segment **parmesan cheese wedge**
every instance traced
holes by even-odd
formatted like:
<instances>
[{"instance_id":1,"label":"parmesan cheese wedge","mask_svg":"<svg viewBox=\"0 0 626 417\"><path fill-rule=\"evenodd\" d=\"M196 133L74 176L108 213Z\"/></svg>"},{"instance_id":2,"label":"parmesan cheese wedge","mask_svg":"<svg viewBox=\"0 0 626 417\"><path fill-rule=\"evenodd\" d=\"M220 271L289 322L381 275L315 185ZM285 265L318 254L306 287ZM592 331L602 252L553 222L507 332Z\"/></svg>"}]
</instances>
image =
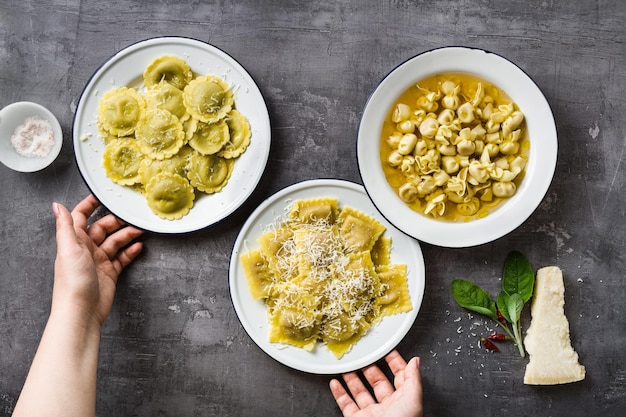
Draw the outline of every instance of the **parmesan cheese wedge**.
<instances>
[{"instance_id":1,"label":"parmesan cheese wedge","mask_svg":"<svg viewBox=\"0 0 626 417\"><path fill-rule=\"evenodd\" d=\"M570 339L569 324L564 312L564 286L562 272L556 265L538 269L536 277L534 295L531 305L531 323L527 331L524 343L530 358L525 371L524 383L531 385L548 385L568 383L584 380L585 376L585 369L578 361L578 354L573 350Z\"/></svg>"}]
</instances>

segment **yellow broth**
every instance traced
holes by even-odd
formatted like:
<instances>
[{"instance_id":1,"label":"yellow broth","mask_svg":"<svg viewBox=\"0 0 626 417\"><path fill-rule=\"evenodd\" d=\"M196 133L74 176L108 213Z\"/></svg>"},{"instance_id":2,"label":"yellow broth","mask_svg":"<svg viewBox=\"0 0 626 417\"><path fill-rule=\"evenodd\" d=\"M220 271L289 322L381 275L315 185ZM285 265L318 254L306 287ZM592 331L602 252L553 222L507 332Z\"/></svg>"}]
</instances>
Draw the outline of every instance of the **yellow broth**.
<instances>
[{"instance_id":1,"label":"yellow broth","mask_svg":"<svg viewBox=\"0 0 626 417\"><path fill-rule=\"evenodd\" d=\"M407 174L389 163L390 155L394 150L390 144L388 139L394 132L398 133L399 124L391 120L397 105L403 103L409 106L412 113L419 108L417 104L419 100L431 92L441 91L443 83L447 81L453 81L459 88L458 99L459 107L463 104L474 99L480 83L485 97L476 107L485 106L491 101L493 108L497 109L502 105L507 105L519 111L518 107L505 92L489 82L474 75L465 73L444 73L427 78L413 85L400 95L389 110L383 124L380 143L380 158L385 176L389 184L400 198L400 189L408 180ZM456 222L461 221L469 221L487 216L491 212L503 203L509 197L497 197L489 198L489 196L476 194L481 207L471 215L460 213L457 204L447 199L445 212L441 214L424 214L429 198L433 198L433 192L426 195L421 195L411 202L403 201L414 211L440 220ZM503 155L499 153L494 157L505 158L510 162L517 157L521 157L527 161L530 144L527 135L526 123L525 118L519 127L521 131L517 140L520 149L512 155ZM523 167L512 182L518 189L525 173ZM470 128L485 123L478 114L475 121L461 125ZM468 157L468 161L481 159L481 155L476 152ZM439 115L443 108L440 103L438 109L427 113L434 113ZM416 126L415 135L420 138L419 130ZM439 187L439 193L443 192L444 187ZM434 101L441 102L442 98ZM436 146L431 143L430 147Z\"/></svg>"}]
</instances>

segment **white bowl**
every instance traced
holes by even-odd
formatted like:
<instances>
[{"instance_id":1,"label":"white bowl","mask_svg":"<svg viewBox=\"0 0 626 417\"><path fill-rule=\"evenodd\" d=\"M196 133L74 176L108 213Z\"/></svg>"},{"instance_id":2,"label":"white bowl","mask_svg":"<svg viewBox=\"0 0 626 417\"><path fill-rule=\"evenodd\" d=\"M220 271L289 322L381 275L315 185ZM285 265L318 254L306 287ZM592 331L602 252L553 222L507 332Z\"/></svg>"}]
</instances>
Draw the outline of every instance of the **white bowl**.
<instances>
[{"instance_id":1,"label":"white bowl","mask_svg":"<svg viewBox=\"0 0 626 417\"><path fill-rule=\"evenodd\" d=\"M36 103L23 101L11 104L0 110L0 161L9 168L21 172L34 172L42 170L51 164L59 154L62 147L63 137L61 126L53 113L44 107ZM35 157L24 156L17 152L11 143L11 138L18 127L28 118L36 116L49 122L53 128L54 140L54 144L51 150L47 156L43 157L33 156Z\"/></svg>"},{"instance_id":2,"label":"white bowl","mask_svg":"<svg viewBox=\"0 0 626 417\"><path fill-rule=\"evenodd\" d=\"M446 47L425 52L402 63L387 75L373 92L365 106L358 131L357 154L359 169L366 191L379 211L396 227L412 237L434 245L446 247L467 247L488 243L509 233L522 224L540 204L550 186L556 166L558 145L556 128L552 112L546 99L534 81L520 68L503 57L483 50L460 47ZM380 160L380 137L384 119L399 96L410 86L423 79L436 74L453 72L471 73L492 83L504 91L519 107L525 117L530 147L524 177L515 194L484 218L465 222L450 222L431 218L410 209L396 194L387 181Z\"/></svg>"}]
</instances>

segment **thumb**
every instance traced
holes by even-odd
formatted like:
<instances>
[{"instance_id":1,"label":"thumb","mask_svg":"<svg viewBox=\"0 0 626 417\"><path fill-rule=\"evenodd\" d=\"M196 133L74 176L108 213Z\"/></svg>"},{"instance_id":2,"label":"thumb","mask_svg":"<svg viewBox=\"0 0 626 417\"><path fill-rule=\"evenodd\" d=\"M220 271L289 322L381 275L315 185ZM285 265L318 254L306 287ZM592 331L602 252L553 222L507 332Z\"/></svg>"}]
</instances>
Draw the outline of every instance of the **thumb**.
<instances>
[{"instance_id":1,"label":"thumb","mask_svg":"<svg viewBox=\"0 0 626 417\"><path fill-rule=\"evenodd\" d=\"M413 357L409 362L405 370L405 381L410 381L415 386L418 392L421 399L422 393L422 380L420 367L421 363L420 357Z\"/></svg>"}]
</instances>

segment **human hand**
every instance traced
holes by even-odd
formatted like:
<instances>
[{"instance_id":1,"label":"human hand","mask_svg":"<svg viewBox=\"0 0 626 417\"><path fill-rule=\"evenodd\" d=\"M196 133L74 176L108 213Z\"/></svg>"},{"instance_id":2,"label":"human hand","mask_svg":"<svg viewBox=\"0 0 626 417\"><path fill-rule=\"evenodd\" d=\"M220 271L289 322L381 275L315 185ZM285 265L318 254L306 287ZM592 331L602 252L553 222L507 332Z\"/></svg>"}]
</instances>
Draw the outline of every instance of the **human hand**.
<instances>
[{"instance_id":1,"label":"human hand","mask_svg":"<svg viewBox=\"0 0 626 417\"><path fill-rule=\"evenodd\" d=\"M396 350L384 357L394 376L393 386L378 366L372 365L363 369L362 374L374 391L375 399L355 371L342 375L350 393L348 393L339 380L333 378L330 382L330 387L332 394L344 417L422 417L423 413L422 398L422 385L419 367L419 358L413 358L407 363Z\"/></svg>"},{"instance_id":2,"label":"human hand","mask_svg":"<svg viewBox=\"0 0 626 417\"><path fill-rule=\"evenodd\" d=\"M54 203L53 210L56 220L57 257L55 262L54 285L52 301L52 312L70 310L73 317L78 320L80 325L89 326L94 325L99 329L109 314L112 304L119 274L142 250L141 242L130 243L142 234L142 230L126 225L110 213L90 225L88 220L100 203L91 194L78 204L71 213L62 204Z\"/></svg>"},{"instance_id":3,"label":"human hand","mask_svg":"<svg viewBox=\"0 0 626 417\"><path fill-rule=\"evenodd\" d=\"M121 272L142 250L141 242L130 243L142 234L141 230L128 226L110 214L89 225L89 218L100 204L91 194L77 205L71 213L62 205L54 203L52 207L56 220L56 232L57 252L54 271L54 283L50 316L23 388L12 416L82 416L95 415L97 366L101 327L110 311L118 278Z\"/></svg>"}]
</instances>

